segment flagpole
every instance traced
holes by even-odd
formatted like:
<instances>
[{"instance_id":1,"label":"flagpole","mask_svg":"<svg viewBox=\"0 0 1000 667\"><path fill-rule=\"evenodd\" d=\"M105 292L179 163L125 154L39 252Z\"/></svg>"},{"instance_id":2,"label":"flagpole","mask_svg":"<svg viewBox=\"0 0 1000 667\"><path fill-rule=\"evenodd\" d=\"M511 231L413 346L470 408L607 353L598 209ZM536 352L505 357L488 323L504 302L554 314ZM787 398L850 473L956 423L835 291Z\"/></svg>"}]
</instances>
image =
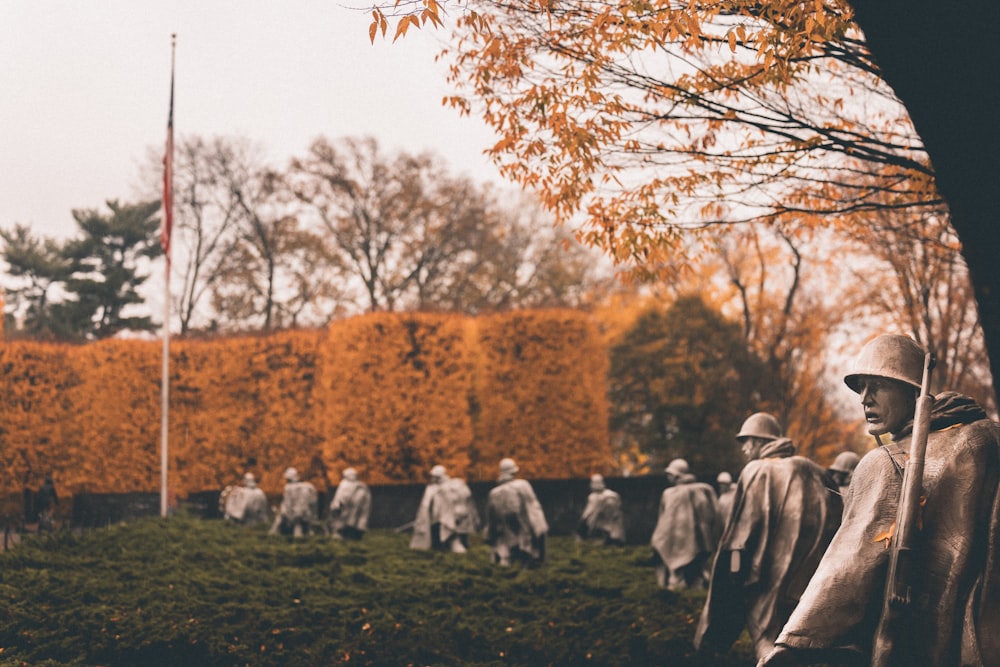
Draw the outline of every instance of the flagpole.
<instances>
[{"instance_id":1,"label":"flagpole","mask_svg":"<svg viewBox=\"0 0 1000 667\"><path fill-rule=\"evenodd\" d=\"M161 517L166 517L168 513L168 460L169 392L169 334L170 300L171 243L174 207L173 202L173 163L174 159L173 128L174 76L176 41L176 34L171 34L171 60L170 103L168 119L168 132L164 162L164 185L163 208L164 222L161 234L161 243L165 256L165 267L162 336L163 342L161 392L161 480L160 501Z\"/></svg>"}]
</instances>

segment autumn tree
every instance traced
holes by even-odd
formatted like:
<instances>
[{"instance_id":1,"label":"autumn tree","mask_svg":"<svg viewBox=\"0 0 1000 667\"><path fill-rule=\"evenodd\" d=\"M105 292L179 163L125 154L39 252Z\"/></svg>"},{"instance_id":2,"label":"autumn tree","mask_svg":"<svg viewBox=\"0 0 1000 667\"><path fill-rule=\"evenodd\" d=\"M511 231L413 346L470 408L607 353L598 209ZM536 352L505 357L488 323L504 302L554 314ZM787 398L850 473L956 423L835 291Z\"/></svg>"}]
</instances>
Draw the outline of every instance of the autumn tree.
<instances>
[{"instance_id":1,"label":"autumn tree","mask_svg":"<svg viewBox=\"0 0 1000 667\"><path fill-rule=\"evenodd\" d=\"M180 334L185 334L193 327L206 324L210 317L203 305L211 293L211 287L219 279L225 244L233 233L240 210L225 177L228 156L239 150L244 140L219 137L207 139L197 135L180 138L176 145L174 164L174 225L172 239L172 271L180 279L178 288L173 290L173 311L178 319ZM162 187L162 161L161 146L150 149L144 180L148 182L150 192L158 192Z\"/></svg>"},{"instance_id":2,"label":"autumn tree","mask_svg":"<svg viewBox=\"0 0 1000 667\"><path fill-rule=\"evenodd\" d=\"M647 311L611 346L609 378L610 427L613 441L626 448L634 443L651 457L653 470L676 457L686 458L695 468L705 470L740 469L742 459L734 438L743 420L763 402L771 398L760 394L764 363L749 348L738 323L726 319L697 296L682 296L666 310L654 308Z\"/></svg>"},{"instance_id":3,"label":"autumn tree","mask_svg":"<svg viewBox=\"0 0 1000 667\"><path fill-rule=\"evenodd\" d=\"M703 258L693 279L721 277L710 291L725 312L734 312L748 345L762 362L759 409L774 414L797 444L799 453L828 464L842 450L853 446L852 428L857 422L854 412L844 414L827 379L841 371L830 364L847 323L855 324L864 310L868 293L850 289L829 291L848 256L849 243L827 230L793 235L777 226L755 224L744 227L719 239L714 252ZM872 260L860 254L852 259L860 264Z\"/></svg>"},{"instance_id":4,"label":"autumn tree","mask_svg":"<svg viewBox=\"0 0 1000 667\"><path fill-rule=\"evenodd\" d=\"M915 216L887 209L875 219L874 227L855 229L852 235L864 254L886 269L872 269L871 264L854 269L859 294L870 316L891 317L901 331L906 332L936 356L933 391L952 389L972 396L990 412L995 414L996 406L979 317L968 273L955 232L945 218L934 216ZM893 278L871 286L869 276L875 271Z\"/></svg>"},{"instance_id":5,"label":"autumn tree","mask_svg":"<svg viewBox=\"0 0 1000 667\"><path fill-rule=\"evenodd\" d=\"M204 329L245 330L259 328L324 325L343 306L342 277L331 262L326 241L295 219L293 202L284 180L284 173L265 160L263 148L245 137L189 135L178 140L175 162L175 221L172 259L179 286L174 292L173 303L181 334ZM158 192L162 181L161 148L151 148L142 176L149 192Z\"/></svg>"},{"instance_id":6,"label":"autumn tree","mask_svg":"<svg viewBox=\"0 0 1000 667\"><path fill-rule=\"evenodd\" d=\"M326 242L301 224L291 206L291 197L283 174L267 165L260 155L260 149L248 142L235 142L224 147L213 156L216 183L232 216L231 229L219 242L220 252L210 289L213 310L228 328L262 328L266 330L297 323L302 312L323 297L339 298L339 292L330 273L313 271L318 264L328 267Z\"/></svg>"},{"instance_id":7,"label":"autumn tree","mask_svg":"<svg viewBox=\"0 0 1000 667\"><path fill-rule=\"evenodd\" d=\"M887 1L849 0L880 75L904 104L934 167L935 185L948 203L948 219L961 243L961 252L968 269L992 371L994 397L1000 395L1000 288L1000 271L996 270L996 249L1000 244L1000 229L996 222L995 192L1000 181L1000 138L995 130L1000 108L997 96L984 92L996 89L1000 57L991 39L972 37L982 35L984 26L996 25L1000 18L1000 4L989 0L973 0L955 8L924 0L891 0Z\"/></svg>"},{"instance_id":8,"label":"autumn tree","mask_svg":"<svg viewBox=\"0 0 1000 667\"><path fill-rule=\"evenodd\" d=\"M366 311L419 310L445 310L472 313L518 306L576 306L595 273L593 258L562 230L554 229L537 204L527 198L507 198L465 178L452 177L440 159L432 154L385 153L374 138L349 138L334 142L321 138L313 143L306 156L293 160L288 179L302 207L302 220L313 220L330 247L332 259L361 290Z\"/></svg>"},{"instance_id":9,"label":"autumn tree","mask_svg":"<svg viewBox=\"0 0 1000 667\"><path fill-rule=\"evenodd\" d=\"M611 275L600 266L599 257L590 249L580 244L565 227L554 225L551 217L530 195L487 190L482 193L486 204L482 221L485 233L477 238L475 245L465 245L463 253L467 261L454 266L448 281L438 281L431 299L421 297L418 308L435 308L471 314L516 308L584 307L606 288ZM464 244L473 239L455 239L455 243Z\"/></svg>"},{"instance_id":10,"label":"autumn tree","mask_svg":"<svg viewBox=\"0 0 1000 667\"><path fill-rule=\"evenodd\" d=\"M1000 368L1000 300L1000 273L992 270L990 251L997 239L989 194L998 180L998 148L990 130L997 107L969 99L981 87L975 73L997 69L970 65L997 59L986 45L969 58L969 26L997 13L996 6L977 2L978 11L867 2L757 2L628 4L548 3L520 0L511 3L475 2L455 20L459 33L451 48L452 79L459 93L448 101L465 112L478 112L499 134L491 152L507 177L538 190L562 219L585 218L587 239L641 272L661 272L689 261L683 237L712 236L717 224L748 220L794 220L796 225L865 225L886 206L920 215L949 215L960 239L973 282L994 369ZM396 34L426 22L438 24L443 3L427 2L420 9L400 2ZM926 47L940 36L955 43L946 59ZM372 36L388 29L388 7L375 13ZM917 112L918 136L896 94ZM959 105L970 123L958 123L951 112ZM924 71L931 71L942 86L928 86ZM939 188L940 156L944 157L944 187ZM864 35L853 20L855 6Z\"/></svg>"}]
</instances>

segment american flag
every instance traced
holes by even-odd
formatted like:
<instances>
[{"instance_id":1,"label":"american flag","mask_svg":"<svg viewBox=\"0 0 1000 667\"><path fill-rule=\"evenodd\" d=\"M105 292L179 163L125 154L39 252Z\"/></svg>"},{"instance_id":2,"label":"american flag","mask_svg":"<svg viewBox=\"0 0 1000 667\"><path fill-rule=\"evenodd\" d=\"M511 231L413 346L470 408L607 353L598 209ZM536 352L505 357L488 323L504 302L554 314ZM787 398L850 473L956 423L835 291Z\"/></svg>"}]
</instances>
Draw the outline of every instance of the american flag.
<instances>
[{"instance_id":1,"label":"american flag","mask_svg":"<svg viewBox=\"0 0 1000 667\"><path fill-rule=\"evenodd\" d=\"M174 151L173 128L174 84L174 70L172 62L171 70L169 111L168 116L166 146L163 161L163 195L162 199L163 221L160 238L161 246L168 262L170 261L170 250L173 221L173 171Z\"/></svg>"}]
</instances>

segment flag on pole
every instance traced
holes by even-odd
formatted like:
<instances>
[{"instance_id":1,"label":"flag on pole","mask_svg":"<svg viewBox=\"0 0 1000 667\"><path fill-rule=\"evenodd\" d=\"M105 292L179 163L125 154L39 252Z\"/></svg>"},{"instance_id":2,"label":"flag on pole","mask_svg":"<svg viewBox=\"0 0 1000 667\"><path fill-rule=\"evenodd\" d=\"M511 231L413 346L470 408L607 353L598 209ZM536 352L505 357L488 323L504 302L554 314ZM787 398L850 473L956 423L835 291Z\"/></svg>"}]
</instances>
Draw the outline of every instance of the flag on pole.
<instances>
[{"instance_id":1,"label":"flag on pole","mask_svg":"<svg viewBox=\"0 0 1000 667\"><path fill-rule=\"evenodd\" d=\"M164 276L164 290L163 345L161 391L161 517L167 517L169 509L168 464L169 400L169 331L170 309L170 283L171 261L170 250L173 220L173 168L174 154L173 131L174 81L174 69L176 38L175 33L171 38L170 104L168 118L166 147L163 162L164 167L162 209L163 207L163 222L160 241L166 258Z\"/></svg>"},{"instance_id":2,"label":"flag on pole","mask_svg":"<svg viewBox=\"0 0 1000 667\"><path fill-rule=\"evenodd\" d=\"M163 195L162 199L163 217L163 223L161 231L160 242L168 263L170 262L170 250L173 222L173 172L174 150L173 126L174 88L174 73L172 64L171 71L170 96L165 153L163 160L164 169L163 174Z\"/></svg>"}]
</instances>

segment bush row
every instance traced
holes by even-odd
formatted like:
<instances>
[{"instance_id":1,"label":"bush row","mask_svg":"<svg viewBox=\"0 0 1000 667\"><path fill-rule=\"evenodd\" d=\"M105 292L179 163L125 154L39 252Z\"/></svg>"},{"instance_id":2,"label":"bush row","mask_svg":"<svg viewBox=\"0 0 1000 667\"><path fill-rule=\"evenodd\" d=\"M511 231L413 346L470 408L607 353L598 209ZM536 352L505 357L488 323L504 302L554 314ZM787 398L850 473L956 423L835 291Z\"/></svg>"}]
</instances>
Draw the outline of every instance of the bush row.
<instances>
[{"instance_id":1,"label":"bush row","mask_svg":"<svg viewBox=\"0 0 1000 667\"><path fill-rule=\"evenodd\" d=\"M169 442L171 491L179 495L230 485L248 470L257 474L266 492L280 492L282 471L289 465L322 488L338 483L342 468L354 466L363 478L375 484L422 481L432 464L445 464L453 475L492 480L499 457L514 456L528 476L557 478L577 477L611 469L605 385L606 357L595 327L587 315L573 310L523 311L473 318L451 315L377 313L339 321L324 331L288 331L265 336L202 341L173 340L170 346ZM0 346L0 494L15 493L52 473L61 491L105 493L158 490L160 482L162 342L113 340L78 346L13 341Z\"/></svg>"}]
</instances>

